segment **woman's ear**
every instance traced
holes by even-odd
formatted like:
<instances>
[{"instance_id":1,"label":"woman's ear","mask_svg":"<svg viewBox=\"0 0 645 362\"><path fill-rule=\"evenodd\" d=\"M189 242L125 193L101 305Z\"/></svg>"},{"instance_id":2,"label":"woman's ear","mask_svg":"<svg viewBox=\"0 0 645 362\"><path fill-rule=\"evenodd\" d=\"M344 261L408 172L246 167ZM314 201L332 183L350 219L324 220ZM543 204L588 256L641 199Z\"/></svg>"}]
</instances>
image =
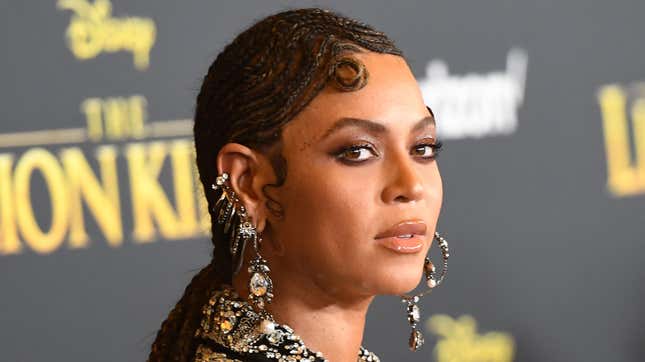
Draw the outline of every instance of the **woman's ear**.
<instances>
[{"instance_id":1,"label":"woman's ear","mask_svg":"<svg viewBox=\"0 0 645 362\"><path fill-rule=\"evenodd\" d=\"M266 221L265 198L262 192L262 186L269 182L268 175L271 174L268 162L262 155L244 145L236 143L227 143L220 150L217 157L217 162L218 176L224 172L228 173L230 186L246 209L249 216L259 232L264 229Z\"/></svg>"}]
</instances>

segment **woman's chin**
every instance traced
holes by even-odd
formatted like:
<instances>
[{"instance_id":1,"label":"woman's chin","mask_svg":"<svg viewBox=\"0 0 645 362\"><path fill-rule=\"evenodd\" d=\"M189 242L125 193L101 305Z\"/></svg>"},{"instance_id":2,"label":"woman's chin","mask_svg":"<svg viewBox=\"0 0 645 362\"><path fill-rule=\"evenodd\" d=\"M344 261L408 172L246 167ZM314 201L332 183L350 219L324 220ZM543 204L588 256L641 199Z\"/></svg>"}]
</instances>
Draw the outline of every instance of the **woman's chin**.
<instances>
[{"instance_id":1,"label":"woman's chin","mask_svg":"<svg viewBox=\"0 0 645 362\"><path fill-rule=\"evenodd\" d=\"M415 271L392 273L393 274L384 275L377 284L379 290L377 294L390 295L399 295L408 293L417 288L421 280L422 273L418 270L413 270Z\"/></svg>"}]
</instances>

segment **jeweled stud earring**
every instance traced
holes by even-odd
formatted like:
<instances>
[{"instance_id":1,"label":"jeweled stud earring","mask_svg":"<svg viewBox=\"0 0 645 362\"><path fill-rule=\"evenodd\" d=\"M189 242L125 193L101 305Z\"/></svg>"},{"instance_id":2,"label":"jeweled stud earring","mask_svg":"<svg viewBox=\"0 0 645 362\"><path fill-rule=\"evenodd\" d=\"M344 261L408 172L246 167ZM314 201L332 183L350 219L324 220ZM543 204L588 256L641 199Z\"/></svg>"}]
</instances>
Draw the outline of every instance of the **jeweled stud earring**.
<instances>
[{"instance_id":1,"label":"jeweled stud earring","mask_svg":"<svg viewBox=\"0 0 645 362\"><path fill-rule=\"evenodd\" d=\"M406 313L407 311L407 318L411 328L411 332L409 340L409 348L413 351L417 351L424 343L424 339L423 335L417 328L417 324L420 320L420 309L418 305L420 298L429 293L443 282L446 275L448 266L447 262L449 257L448 242L436 231L433 238L437 240L442 253L443 265L442 273L438 280L435 277L435 266L427 256L425 259L423 269L425 277L425 282L428 289L415 295L402 295L402 302L407 304Z\"/></svg>"}]
</instances>

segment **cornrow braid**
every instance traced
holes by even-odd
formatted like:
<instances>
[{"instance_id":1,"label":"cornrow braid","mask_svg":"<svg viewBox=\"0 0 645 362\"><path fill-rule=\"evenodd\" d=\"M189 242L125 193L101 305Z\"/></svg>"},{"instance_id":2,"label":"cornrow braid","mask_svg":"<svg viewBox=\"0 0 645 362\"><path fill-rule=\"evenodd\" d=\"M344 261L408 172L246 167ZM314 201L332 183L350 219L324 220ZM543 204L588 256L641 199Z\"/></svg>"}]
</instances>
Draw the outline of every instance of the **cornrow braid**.
<instances>
[{"instance_id":1,"label":"cornrow braid","mask_svg":"<svg viewBox=\"0 0 645 362\"><path fill-rule=\"evenodd\" d=\"M282 155L281 128L293 118L330 82L340 91L352 91L362 88L367 83L369 74L362 63L351 54L369 51L403 56L401 52L387 36L366 24L331 11L317 8L305 8L285 11L263 18L237 36L216 58L209 68L197 97L194 119L194 135L197 166L211 218L212 243L214 247L211 262L194 277L186 288L183 295L162 324L152 345L148 361L192 361L197 347L193 336L201 318L201 309L213 290L232 280L231 259L227 238L212 212L215 201L220 195L209 188L217 176L216 158L222 146L230 142L236 142L264 153L268 156L277 177L276 183L264 185L262 189L267 200L267 208L281 217L283 210L266 192L266 187L280 187L286 180L286 160Z\"/></svg>"}]
</instances>

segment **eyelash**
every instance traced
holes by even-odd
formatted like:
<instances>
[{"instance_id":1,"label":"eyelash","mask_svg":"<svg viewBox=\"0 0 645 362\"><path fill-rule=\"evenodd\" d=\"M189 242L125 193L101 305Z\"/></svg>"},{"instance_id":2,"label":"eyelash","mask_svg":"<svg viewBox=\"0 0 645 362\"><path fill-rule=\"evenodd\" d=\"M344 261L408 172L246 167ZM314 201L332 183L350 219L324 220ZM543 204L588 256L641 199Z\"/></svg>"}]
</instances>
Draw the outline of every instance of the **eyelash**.
<instances>
[{"instance_id":1,"label":"eyelash","mask_svg":"<svg viewBox=\"0 0 645 362\"><path fill-rule=\"evenodd\" d=\"M373 154L375 153L373 147L367 143L362 144L358 144L343 148L335 153L336 157L343 162L351 164L359 164L369 161L367 160L354 161L350 159L343 157L343 155L349 152L357 151L363 149L367 149ZM435 160L438 156L444 144L440 141L436 141L435 143L421 143L414 146L415 150L421 147L430 147L432 150L432 156L426 157L420 157L427 161Z\"/></svg>"}]
</instances>

